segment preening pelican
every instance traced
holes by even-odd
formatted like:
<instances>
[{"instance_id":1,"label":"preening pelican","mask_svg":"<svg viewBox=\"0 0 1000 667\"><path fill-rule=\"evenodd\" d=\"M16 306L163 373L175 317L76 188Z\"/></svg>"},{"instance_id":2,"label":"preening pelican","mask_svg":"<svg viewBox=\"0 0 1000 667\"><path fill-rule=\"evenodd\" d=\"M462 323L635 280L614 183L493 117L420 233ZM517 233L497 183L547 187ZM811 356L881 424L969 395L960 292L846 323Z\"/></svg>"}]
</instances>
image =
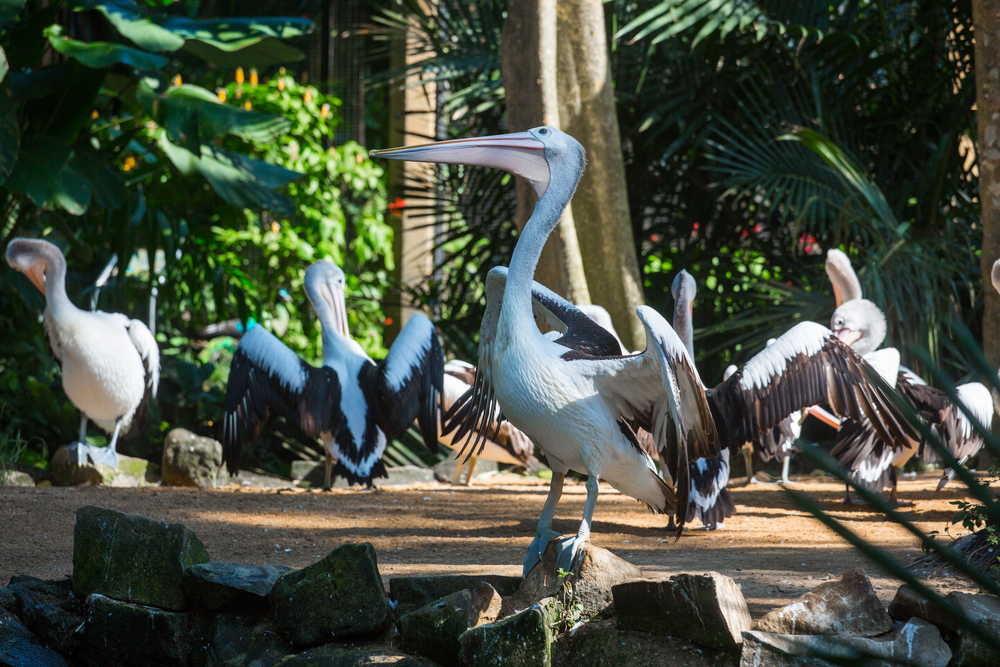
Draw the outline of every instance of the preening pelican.
<instances>
[{"instance_id":1,"label":"preening pelican","mask_svg":"<svg viewBox=\"0 0 1000 667\"><path fill-rule=\"evenodd\" d=\"M577 308L531 280L544 244L574 192L585 164L583 146L559 130L543 126L526 132L372 152L374 156L413 161L465 164L500 168L526 179L539 195L536 207L517 241L509 271L499 266L488 273L486 293L487 309L480 331L480 354L475 383L464 404L461 400L449 415L461 423L457 438L477 428L481 435L495 429L497 410L544 450L554 477L524 565L525 573L537 562L555 533L550 526L566 472L573 470L588 475L585 511L576 536L559 541L557 567L571 570L579 545L588 540L601 479L660 513L675 511L681 526L686 516L689 462L699 458L714 458L734 439L741 445L784 417L778 403L792 410L828 399L847 414L871 413L880 423L883 413L896 429L887 399L864 381L866 370L863 362L821 325L800 324L711 393L719 413L715 415L690 356L670 325L655 310L641 305L636 311L646 330L647 348L642 354L621 356L618 342ZM677 493L660 478L651 459L636 441L634 427L648 429L677 486ZM537 314L563 335L555 342L542 334L532 319Z\"/></svg>"},{"instance_id":2,"label":"preening pelican","mask_svg":"<svg viewBox=\"0 0 1000 667\"><path fill-rule=\"evenodd\" d=\"M533 454L534 445L528 437L506 420L500 424L496 437L486 440L483 444L481 454L475 456L469 455L467 463L459 455L456 465L453 483L458 484L464 469L466 471L466 485L471 485L477 458L524 467L532 470L537 468L538 461ZM475 376L475 366L463 361L453 360L444 365L444 381L443 398L445 411L449 410L473 385ZM440 443L456 451L463 451L473 438L475 434L468 434L461 442L454 439L454 431L445 432L442 424L442 432L439 438Z\"/></svg>"},{"instance_id":3,"label":"preening pelican","mask_svg":"<svg viewBox=\"0 0 1000 667\"><path fill-rule=\"evenodd\" d=\"M323 364L317 369L304 361L261 325L254 326L243 336L233 358L227 391L223 438L225 460L231 475L238 472L244 439L253 440L273 409L311 436L321 436L326 450L326 469L324 489L330 489L332 473L342 476L351 484L372 485L373 478L387 476L382 457L388 441L404 432L416 417L427 448L437 452L437 417L442 389L444 358L434 327L423 314L413 314L383 360L376 364L349 335L344 294L344 272L328 261L318 261L305 272L304 288L322 326Z\"/></svg>"},{"instance_id":4,"label":"preening pelican","mask_svg":"<svg viewBox=\"0 0 1000 667\"><path fill-rule=\"evenodd\" d=\"M85 463L88 456L93 460L114 467L118 465L116 449L118 438L128 433L133 424L143 422L150 397L155 397L159 378L159 352L155 339L145 324L122 314L80 310L69 300L65 288L67 265L60 249L48 241L31 239L14 239L7 247L6 260L12 267L24 273L46 297L45 327L53 352L61 366L64 392L81 412L79 439L70 445L70 461ZM97 448L85 444L88 418L112 436L107 447Z\"/></svg>"}]
</instances>

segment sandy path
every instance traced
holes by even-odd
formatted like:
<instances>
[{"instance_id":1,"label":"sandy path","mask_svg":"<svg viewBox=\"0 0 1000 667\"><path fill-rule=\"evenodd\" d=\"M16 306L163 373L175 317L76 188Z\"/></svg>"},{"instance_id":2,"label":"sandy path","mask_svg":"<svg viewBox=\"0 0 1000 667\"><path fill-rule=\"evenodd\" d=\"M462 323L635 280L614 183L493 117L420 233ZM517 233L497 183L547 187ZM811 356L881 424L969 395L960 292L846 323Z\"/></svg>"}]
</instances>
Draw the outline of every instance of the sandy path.
<instances>
[{"instance_id":1,"label":"sandy path","mask_svg":"<svg viewBox=\"0 0 1000 667\"><path fill-rule=\"evenodd\" d=\"M0 488L0 583L21 572L43 578L60 578L71 574L73 529L76 509L90 503L164 520L184 522L197 532L215 560L304 567L346 541L368 541L375 544L383 577L416 574L489 573L517 575L545 496L548 482L507 475L480 480L472 488L425 484L371 491L294 492L232 487L222 490L159 488ZM739 513L715 532L689 531L677 542L657 528L665 523L635 501L603 485L594 518L592 540L654 575L715 570L732 577L742 586L754 617L855 566L865 566L886 603L897 585L860 554L812 518L795 510L777 486L756 485L731 489ZM807 491L850 528L908 562L921 553L910 535L868 509L840 505L842 488L826 479L799 477L795 487ZM931 473L901 483L901 498L917 502L906 514L925 530L943 530L955 511L949 502L964 496L958 484L934 495L937 476ZM567 480L566 491L558 508L554 528L564 533L575 533L586 494L583 484ZM933 582L938 589L974 591L974 587L957 578L938 575Z\"/></svg>"}]
</instances>

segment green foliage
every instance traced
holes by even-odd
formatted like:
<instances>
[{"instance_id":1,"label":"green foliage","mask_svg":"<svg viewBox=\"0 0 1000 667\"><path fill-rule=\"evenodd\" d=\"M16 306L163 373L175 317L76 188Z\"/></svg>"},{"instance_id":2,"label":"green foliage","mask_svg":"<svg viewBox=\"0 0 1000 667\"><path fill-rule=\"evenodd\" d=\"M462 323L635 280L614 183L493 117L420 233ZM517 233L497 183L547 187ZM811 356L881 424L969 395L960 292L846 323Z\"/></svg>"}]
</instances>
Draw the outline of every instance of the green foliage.
<instances>
[{"instance_id":1,"label":"green foliage","mask_svg":"<svg viewBox=\"0 0 1000 667\"><path fill-rule=\"evenodd\" d=\"M162 368L158 399L151 406L146 431L123 443L123 452L157 459L164 432L178 425L218 438L230 359L239 340L207 337L204 327L232 319L262 321L307 359L319 360L319 329L302 291L303 271L315 260L329 257L347 270L351 325L364 348L375 357L383 354L381 305L392 255L382 172L357 144L333 145L339 103L270 65L302 59L302 53L284 40L300 37L312 28L308 20L265 16L200 18L199 3L137 3L127 0L70 3L28 6L4 23L8 3L0 6L0 140L0 177L0 251L13 236L45 236L62 247L69 265L67 292L78 306L87 307L94 292L93 282L113 252L122 260L101 292L98 307L147 320L153 294ZM0 400L9 403L6 419L38 450L52 450L75 436L79 415L61 391L60 374L39 321L45 299L19 274L7 268L0 288ZM317 450L316 443L277 420L249 464L279 470L291 451ZM240 84L232 82L236 68L262 68Z\"/></svg>"},{"instance_id":2,"label":"green foliage","mask_svg":"<svg viewBox=\"0 0 1000 667\"><path fill-rule=\"evenodd\" d=\"M15 432L8 426L0 429L0 482L5 478L6 473L14 469L15 464L19 462L26 450L26 444L21 438L19 432ZM2 417L2 409L0 409L0 417Z\"/></svg>"}]
</instances>

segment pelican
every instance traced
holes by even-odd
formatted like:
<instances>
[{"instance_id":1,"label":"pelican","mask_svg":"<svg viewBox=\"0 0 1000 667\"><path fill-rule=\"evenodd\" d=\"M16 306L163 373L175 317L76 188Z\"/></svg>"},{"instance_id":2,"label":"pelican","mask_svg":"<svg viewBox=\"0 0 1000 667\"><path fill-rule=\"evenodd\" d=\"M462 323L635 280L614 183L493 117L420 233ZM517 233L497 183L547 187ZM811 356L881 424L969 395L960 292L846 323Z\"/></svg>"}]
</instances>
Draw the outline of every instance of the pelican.
<instances>
[{"instance_id":1,"label":"pelican","mask_svg":"<svg viewBox=\"0 0 1000 667\"><path fill-rule=\"evenodd\" d=\"M67 267L65 259L60 249L48 241L18 238L9 243L5 256L10 266L24 273L46 298L44 324L53 352L61 366L64 392L81 413L79 437L69 448L70 461L81 464L89 459L114 467L118 467L117 439L128 433L133 424L143 422L150 397L155 397L159 378L159 352L155 339L145 324L122 314L80 310L68 299L65 287ZM109 444L102 448L87 446L86 439L88 419L112 436Z\"/></svg>"},{"instance_id":2,"label":"pelican","mask_svg":"<svg viewBox=\"0 0 1000 667\"><path fill-rule=\"evenodd\" d=\"M538 462L533 453L533 444L528 437L508 422L504 420L500 425L496 438L491 438L484 442L482 453L478 456L469 456L467 462L463 462L460 457L456 464L453 483L457 485L463 472L467 468L465 485L471 485L477 458L536 469ZM446 412L473 386L476 367L462 360L452 360L444 365L443 403ZM462 451L474 436L470 434L460 441L456 441L453 435L454 431L445 432L442 424L439 442L453 450Z\"/></svg>"},{"instance_id":3,"label":"pelican","mask_svg":"<svg viewBox=\"0 0 1000 667\"><path fill-rule=\"evenodd\" d=\"M352 484L372 485L373 478L387 476L382 457L388 441L405 431L416 417L427 448L437 452L437 416L442 388L444 359L434 327L424 314L414 313L383 360L376 364L349 335L344 294L344 271L325 260L311 265L304 276L304 288L322 326L323 364L317 368L305 362L260 324L244 333L233 359L227 389L223 437L224 457L231 475L238 472L244 440L253 440L273 409L310 436L322 438L326 454L324 490L329 490L334 472Z\"/></svg>"},{"instance_id":4,"label":"pelican","mask_svg":"<svg viewBox=\"0 0 1000 667\"><path fill-rule=\"evenodd\" d=\"M683 525L687 503L689 461L715 457L732 441L744 442L788 415L778 406L805 407L827 399L851 416L868 411L880 425L884 414L893 429L899 429L886 396L863 380L867 371L862 361L825 328L809 322L798 325L711 393L719 413L715 416L692 360L671 326L654 309L640 305L636 312L645 329L647 344L642 354L621 355L618 342L577 308L532 280L543 246L573 194L585 165L584 150L574 138L547 126L525 132L376 151L372 155L391 159L495 167L526 179L535 188L537 203L517 242L509 269L497 266L487 275L486 311L480 330L478 367L473 389L449 412L449 419L459 420L458 438L475 429L488 434L500 413L535 442L546 455L553 474L548 495L524 564L525 574L538 562L549 541L560 536L550 526L566 472L573 470L587 475L587 497L577 535L557 542L557 567L571 570L580 545L588 541L601 479L659 513L676 512L678 524ZM660 478L651 459L637 443L634 426L648 429L677 486L677 493ZM541 333L533 318L539 316L563 335L555 342Z\"/></svg>"},{"instance_id":5,"label":"pelican","mask_svg":"<svg viewBox=\"0 0 1000 667\"><path fill-rule=\"evenodd\" d=\"M954 457L962 464L977 453L982 445L982 439L962 410L952 402L944 392L929 386L917 375L900 364L898 351L893 348L878 349L886 337L887 325L882 309L863 297L859 283L847 256L836 248L828 251L826 268L838 299L849 298L839 302L831 320L831 327L840 338L880 370L883 375L911 405L920 417L935 430ZM831 453L855 473L856 479L875 489L891 486L890 501L897 504L898 470L916 454L929 463L940 463L940 458L932 448L915 437L906 442L886 443L877 437L864 419L841 430ZM994 408L989 390L982 383L966 383L955 388L958 398L981 424L989 425ZM954 470L946 470L939 483L938 490L954 477Z\"/></svg>"}]
</instances>

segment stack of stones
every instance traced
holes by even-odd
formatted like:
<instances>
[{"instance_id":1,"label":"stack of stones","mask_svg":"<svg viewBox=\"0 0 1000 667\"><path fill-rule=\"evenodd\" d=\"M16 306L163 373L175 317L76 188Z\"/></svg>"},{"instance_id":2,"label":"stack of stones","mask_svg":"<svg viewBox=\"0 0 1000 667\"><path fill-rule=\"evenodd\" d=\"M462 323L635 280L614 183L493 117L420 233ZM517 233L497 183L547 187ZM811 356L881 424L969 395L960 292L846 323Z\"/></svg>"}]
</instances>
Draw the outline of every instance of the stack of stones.
<instances>
[{"instance_id":1,"label":"stack of stones","mask_svg":"<svg viewBox=\"0 0 1000 667\"><path fill-rule=\"evenodd\" d=\"M888 611L882 607L865 572L856 569L753 622L739 586L729 577L713 572L652 580L608 551L585 545L570 575L555 574L555 544L526 578L465 575L391 578L387 596L371 543L343 544L319 561L299 570L211 561L205 546L189 528L88 505L78 511L74 539L73 580L44 581L18 574L0 594L0 667L203 667L231 665L262 667L361 667L377 665L404 667L546 667L569 665L576 667L687 662L764 667L846 664L901 664L925 667L1000 665L1000 657L991 644L963 631L952 614L942 613L903 585ZM987 633L1000 638L1000 600L988 596L953 593L946 599Z\"/></svg>"}]
</instances>

